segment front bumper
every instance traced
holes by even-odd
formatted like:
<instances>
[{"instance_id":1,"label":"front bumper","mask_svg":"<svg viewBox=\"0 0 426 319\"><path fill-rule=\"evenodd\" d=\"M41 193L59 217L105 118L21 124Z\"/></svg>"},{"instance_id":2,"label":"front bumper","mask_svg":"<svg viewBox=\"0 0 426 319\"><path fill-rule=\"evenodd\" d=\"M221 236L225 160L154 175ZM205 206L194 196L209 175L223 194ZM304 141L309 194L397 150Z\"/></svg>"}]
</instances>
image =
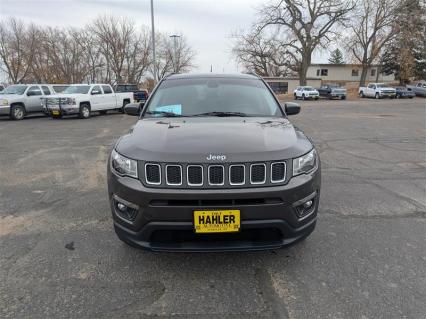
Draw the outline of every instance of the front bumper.
<instances>
[{"instance_id":1,"label":"front bumper","mask_svg":"<svg viewBox=\"0 0 426 319\"><path fill-rule=\"evenodd\" d=\"M333 92L329 95L332 97L336 97L339 98L346 97L347 93L337 93Z\"/></svg>"},{"instance_id":2,"label":"front bumper","mask_svg":"<svg viewBox=\"0 0 426 319\"><path fill-rule=\"evenodd\" d=\"M391 92L387 93L383 92L379 92L380 97L387 97L392 98L396 97L396 93L389 93Z\"/></svg>"},{"instance_id":3,"label":"front bumper","mask_svg":"<svg viewBox=\"0 0 426 319\"><path fill-rule=\"evenodd\" d=\"M314 172L292 178L286 185L270 187L247 188L237 189L157 189L144 187L140 181L132 178L119 176L108 170L108 190L115 230L119 238L132 245L156 251L232 251L274 249L291 244L309 235L315 227L319 201L321 177L319 167ZM239 233L212 234L198 234L194 233L193 216L195 210L220 210L223 209L241 210L241 225ZM125 219L117 212L116 203L117 199L130 204L137 208L137 214L133 221ZM299 218L297 214L297 206L307 198L314 200L313 208L306 216Z\"/></svg>"},{"instance_id":4,"label":"front bumper","mask_svg":"<svg viewBox=\"0 0 426 319\"><path fill-rule=\"evenodd\" d=\"M79 106L75 105L50 105L44 108L45 112L49 114L50 115L57 115L55 116L62 115L71 115L78 114L80 110L79 111Z\"/></svg>"},{"instance_id":5,"label":"front bumper","mask_svg":"<svg viewBox=\"0 0 426 319\"><path fill-rule=\"evenodd\" d=\"M9 116L10 114L10 105L6 105L8 106L0 106L0 116Z\"/></svg>"}]
</instances>

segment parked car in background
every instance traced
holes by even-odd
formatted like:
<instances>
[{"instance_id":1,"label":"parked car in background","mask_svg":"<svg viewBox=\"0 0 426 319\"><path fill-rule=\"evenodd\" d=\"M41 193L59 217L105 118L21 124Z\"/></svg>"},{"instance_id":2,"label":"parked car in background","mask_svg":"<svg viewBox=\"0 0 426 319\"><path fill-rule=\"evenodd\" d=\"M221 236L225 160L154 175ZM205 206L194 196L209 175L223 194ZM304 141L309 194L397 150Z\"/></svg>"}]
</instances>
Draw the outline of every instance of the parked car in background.
<instances>
[{"instance_id":1,"label":"parked car in background","mask_svg":"<svg viewBox=\"0 0 426 319\"><path fill-rule=\"evenodd\" d=\"M22 120L27 114L42 112L42 99L54 93L54 91L51 85L39 84L17 84L15 85L10 85L5 89L0 97L0 115L7 116L14 120Z\"/></svg>"},{"instance_id":2,"label":"parked car in background","mask_svg":"<svg viewBox=\"0 0 426 319\"><path fill-rule=\"evenodd\" d=\"M147 90L143 89L139 89L137 85L135 84L119 84L114 87L116 92L129 92L133 93L133 101L136 102L142 103L144 104L148 98L149 95Z\"/></svg>"},{"instance_id":3,"label":"parked car in background","mask_svg":"<svg viewBox=\"0 0 426 319\"><path fill-rule=\"evenodd\" d=\"M318 89L319 95L325 97L329 99L336 98L342 99L346 99L347 93L347 92L346 88L339 86L341 85L335 84L327 84L322 86Z\"/></svg>"},{"instance_id":4,"label":"parked car in background","mask_svg":"<svg viewBox=\"0 0 426 319\"><path fill-rule=\"evenodd\" d=\"M298 86L294 91L293 93L296 100L299 98L303 99L304 100L309 99L313 99L318 100L319 98L319 92L314 88L310 86Z\"/></svg>"},{"instance_id":5,"label":"parked car in background","mask_svg":"<svg viewBox=\"0 0 426 319\"><path fill-rule=\"evenodd\" d=\"M396 96L396 92L395 88L390 87L383 83L371 83L366 87L360 87L359 90L359 96L363 98L366 97L372 97L378 99L387 97L391 98L395 98Z\"/></svg>"},{"instance_id":6,"label":"parked car in background","mask_svg":"<svg viewBox=\"0 0 426 319\"><path fill-rule=\"evenodd\" d=\"M115 93L109 84L92 84L90 85L80 84L71 85L61 93L50 97L46 99L46 108L48 113L54 118L59 118L65 115L77 115L81 118L89 118L92 111L97 111L104 115L109 110L122 110L125 105L131 102L133 95L132 93Z\"/></svg>"},{"instance_id":7,"label":"parked car in background","mask_svg":"<svg viewBox=\"0 0 426 319\"><path fill-rule=\"evenodd\" d=\"M395 88L396 92L396 98L411 98L415 97L415 93L412 91L411 91L404 87L397 87Z\"/></svg>"},{"instance_id":8,"label":"parked car in background","mask_svg":"<svg viewBox=\"0 0 426 319\"><path fill-rule=\"evenodd\" d=\"M426 82L420 82L415 85L407 85L407 90L412 91L414 92L416 96L421 96L426 97Z\"/></svg>"},{"instance_id":9,"label":"parked car in background","mask_svg":"<svg viewBox=\"0 0 426 319\"><path fill-rule=\"evenodd\" d=\"M6 88L2 85L0 85L0 93L1 95L4 90Z\"/></svg>"}]
</instances>

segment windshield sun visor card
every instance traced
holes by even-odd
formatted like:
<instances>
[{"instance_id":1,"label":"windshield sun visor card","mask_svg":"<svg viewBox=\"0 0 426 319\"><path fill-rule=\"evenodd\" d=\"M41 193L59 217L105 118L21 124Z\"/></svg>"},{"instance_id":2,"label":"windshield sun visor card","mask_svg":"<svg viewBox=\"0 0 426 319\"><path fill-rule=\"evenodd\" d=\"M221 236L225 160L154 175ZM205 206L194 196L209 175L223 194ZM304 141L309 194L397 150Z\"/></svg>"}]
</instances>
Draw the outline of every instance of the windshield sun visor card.
<instances>
[{"instance_id":1,"label":"windshield sun visor card","mask_svg":"<svg viewBox=\"0 0 426 319\"><path fill-rule=\"evenodd\" d=\"M163 112L173 113L177 115L181 115L182 113L182 108L181 104L176 104L174 105L168 105L156 107L154 111Z\"/></svg>"}]
</instances>

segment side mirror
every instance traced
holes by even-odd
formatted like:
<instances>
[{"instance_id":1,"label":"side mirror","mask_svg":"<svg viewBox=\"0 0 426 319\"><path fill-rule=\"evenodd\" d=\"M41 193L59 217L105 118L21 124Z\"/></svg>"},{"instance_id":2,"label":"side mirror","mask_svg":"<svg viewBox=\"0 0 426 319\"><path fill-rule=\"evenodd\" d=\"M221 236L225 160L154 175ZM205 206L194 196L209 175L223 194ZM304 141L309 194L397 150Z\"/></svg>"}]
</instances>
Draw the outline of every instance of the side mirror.
<instances>
[{"instance_id":1,"label":"side mirror","mask_svg":"<svg viewBox=\"0 0 426 319\"><path fill-rule=\"evenodd\" d=\"M101 93L101 92L97 90L93 90L91 93L91 95L97 95Z\"/></svg>"},{"instance_id":2,"label":"side mirror","mask_svg":"<svg viewBox=\"0 0 426 319\"><path fill-rule=\"evenodd\" d=\"M139 116L141 109L140 103L129 103L124 107L124 111L127 115L138 116Z\"/></svg>"},{"instance_id":3,"label":"side mirror","mask_svg":"<svg viewBox=\"0 0 426 319\"><path fill-rule=\"evenodd\" d=\"M299 113L301 109L299 105L299 104L292 102L287 102L284 104L285 112L288 115L294 115Z\"/></svg>"}]
</instances>

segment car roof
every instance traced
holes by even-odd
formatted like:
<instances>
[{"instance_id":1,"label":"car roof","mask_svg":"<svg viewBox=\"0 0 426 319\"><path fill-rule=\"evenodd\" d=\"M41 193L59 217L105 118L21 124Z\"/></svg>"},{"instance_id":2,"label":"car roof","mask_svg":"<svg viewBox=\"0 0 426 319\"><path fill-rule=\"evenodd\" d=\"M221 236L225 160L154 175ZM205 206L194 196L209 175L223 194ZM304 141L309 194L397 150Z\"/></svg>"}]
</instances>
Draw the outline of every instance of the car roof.
<instances>
[{"instance_id":1,"label":"car roof","mask_svg":"<svg viewBox=\"0 0 426 319\"><path fill-rule=\"evenodd\" d=\"M196 73L192 74L173 74L163 79L165 80L186 79L208 78L222 78L241 79L258 79L259 77L255 75L249 74L235 73L237 74L213 73L201 73L197 74Z\"/></svg>"}]
</instances>

